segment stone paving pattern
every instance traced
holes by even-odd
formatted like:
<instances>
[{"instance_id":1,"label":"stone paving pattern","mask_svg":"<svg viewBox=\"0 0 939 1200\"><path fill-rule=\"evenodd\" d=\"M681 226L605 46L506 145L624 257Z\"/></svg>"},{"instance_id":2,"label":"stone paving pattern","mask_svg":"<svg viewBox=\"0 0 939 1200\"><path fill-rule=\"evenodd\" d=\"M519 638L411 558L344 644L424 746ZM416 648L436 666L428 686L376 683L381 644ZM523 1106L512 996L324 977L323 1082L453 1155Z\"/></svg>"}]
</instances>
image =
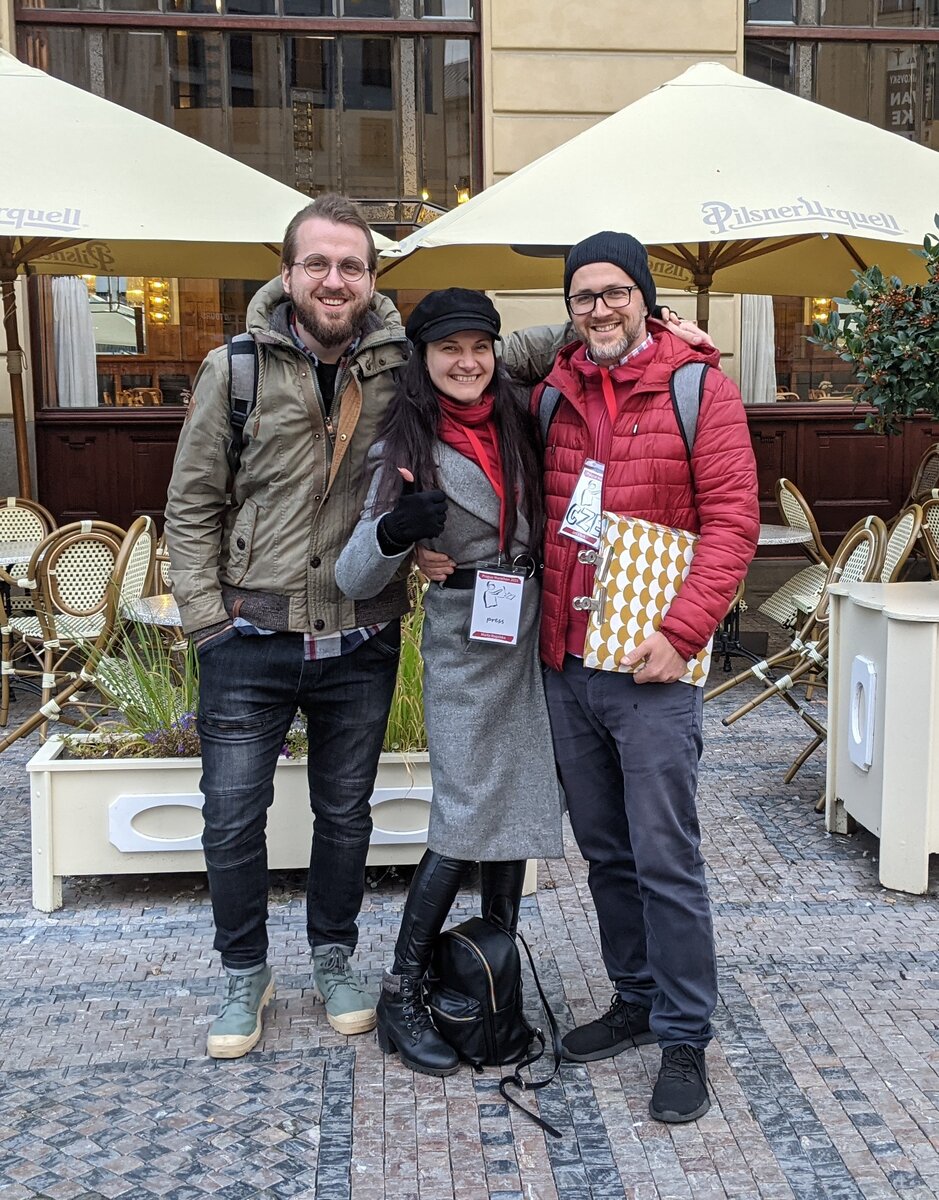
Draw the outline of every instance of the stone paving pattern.
<instances>
[{"instance_id":1,"label":"stone paving pattern","mask_svg":"<svg viewBox=\"0 0 939 1200\"><path fill-rule=\"evenodd\" d=\"M30 908L28 787L22 767L36 740L20 742L0 760L3 845L0 891L0 1196L122 1200L313 1197L323 1200L710 1200L721 1198L922 1200L939 1195L939 949L935 902L939 871L926 898L887 892L877 884L877 840L862 830L850 838L828 837L813 804L823 784L823 756L817 755L789 787L781 776L809 735L791 710L774 701L729 730L718 719L753 689L743 688L706 707L707 748L701 776L700 807L714 908L721 993L708 1060L715 1101L708 1115L692 1125L667 1127L650 1120L646 1108L660 1057L655 1045L591 1065L570 1065L536 1098L541 1114L563 1133L553 1140L500 1098L496 1071L474 1075L467 1067L445 1081L415 1075L379 1052L373 1034L346 1040L333 1032L313 996L299 872L272 876L272 960L279 986L259 1051L236 1063L215 1063L204 1057L204 1039L220 987L205 880L199 875L67 880L64 908L48 916ZM585 867L568 832L567 860L540 864L538 893L524 901L521 924L563 1028L607 1008L611 988L601 965ZM385 876L365 897L358 962L376 989L396 935L407 880ZM475 909L469 889L453 914L459 920ZM531 1017L541 1021L529 986Z\"/></svg>"}]
</instances>

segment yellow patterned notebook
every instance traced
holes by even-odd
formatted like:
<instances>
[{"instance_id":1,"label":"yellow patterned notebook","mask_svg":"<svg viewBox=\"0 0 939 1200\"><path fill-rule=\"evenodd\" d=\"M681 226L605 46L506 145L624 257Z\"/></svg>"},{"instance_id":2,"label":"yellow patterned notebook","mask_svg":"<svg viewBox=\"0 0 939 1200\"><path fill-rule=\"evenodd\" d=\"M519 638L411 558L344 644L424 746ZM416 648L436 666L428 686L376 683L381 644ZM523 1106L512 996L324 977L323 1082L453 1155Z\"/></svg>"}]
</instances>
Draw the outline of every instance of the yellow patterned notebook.
<instances>
[{"instance_id":1,"label":"yellow patterned notebook","mask_svg":"<svg viewBox=\"0 0 939 1200\"><path fill-rule=\"evenodd\" d=\"M594 669L629 672L633 669L622 664L625 656L658 628L689 571L697 541L695 534L634 518L603 512L604 528L597 554L594 592L589 605L590 612L583 664ZM702 687L708 676L713 638L689 664L689 670L681 681Z\"/></svg>"}]
</instances>

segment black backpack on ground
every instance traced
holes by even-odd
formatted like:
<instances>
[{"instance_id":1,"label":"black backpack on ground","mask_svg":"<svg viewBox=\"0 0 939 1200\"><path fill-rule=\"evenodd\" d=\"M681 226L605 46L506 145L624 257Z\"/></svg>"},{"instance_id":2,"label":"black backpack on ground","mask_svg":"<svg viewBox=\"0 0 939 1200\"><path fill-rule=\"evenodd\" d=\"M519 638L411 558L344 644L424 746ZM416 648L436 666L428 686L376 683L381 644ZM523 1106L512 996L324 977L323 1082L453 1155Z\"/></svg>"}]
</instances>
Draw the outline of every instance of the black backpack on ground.
<instances>
[{"instance_id":1,"label":"black backpack on ground","mask_svg":"<svg viewBox=\"0 0 939 1200\"><path fill-rule=\"evenodd\" d=\"M549 1077L534 1084L521 1078L520 1071L542 1057L546 1043L544 1034L529 1023L523 1012L520 953L514 937L497 920L474 917L442 932L438 938L426 984L426 1000L438 1032L474 1069L514 1064L515 1070L500 1081L499 1089L504 1098L554 1136L560 1136L559 1132L517 1102L505 1089L510 1083L522 1090L537 1090L551 1082L561 1063L560 1036L555 1018L541 986L530 951L521 935L516 935L526 951L551 1032L555 1067Z\"/></svg>"}]
</instances>

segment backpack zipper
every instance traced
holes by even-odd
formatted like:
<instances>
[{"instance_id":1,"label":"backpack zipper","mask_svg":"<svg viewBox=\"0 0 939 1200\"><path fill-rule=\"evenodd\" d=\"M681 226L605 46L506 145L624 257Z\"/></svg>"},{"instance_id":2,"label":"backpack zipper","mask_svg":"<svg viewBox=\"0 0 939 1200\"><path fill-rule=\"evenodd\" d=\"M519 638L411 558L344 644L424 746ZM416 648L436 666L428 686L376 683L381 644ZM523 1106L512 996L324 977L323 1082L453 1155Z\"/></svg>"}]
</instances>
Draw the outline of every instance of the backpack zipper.
<instances>
[{"instance_id":1,"label":"backpack zipper","mask_svg":"<svg viewBox=\"0 0 939 1200\"><path fill-rule=\"evenodd\" d=\"M482 964L488 978L491 1002L491 1008L493 1013L497 1011L497 1007L492 974L488 963L478 946L470 939L452 929L449 934L470 947Z\"/></svg>"}]
</instances>

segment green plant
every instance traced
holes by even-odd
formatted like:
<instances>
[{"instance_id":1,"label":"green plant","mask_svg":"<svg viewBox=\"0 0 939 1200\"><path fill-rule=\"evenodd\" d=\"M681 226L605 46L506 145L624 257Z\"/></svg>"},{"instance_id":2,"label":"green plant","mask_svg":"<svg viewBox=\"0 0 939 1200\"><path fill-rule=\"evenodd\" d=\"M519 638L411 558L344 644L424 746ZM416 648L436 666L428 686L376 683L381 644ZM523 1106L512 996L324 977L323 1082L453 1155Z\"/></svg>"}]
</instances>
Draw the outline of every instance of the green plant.
<instances>
[{"instance_id":1,"label":"green plant","mask_svg":"<svg viewBox=\"0 0 939 1200\"><path fill-rule=\"evenodd\" d=\"M410 752L427 749L423 699L423 662L420 652L421 633L424 613L423 598L427 585L420 582L420 576L413 571L409 579L409 590L411 601L411 610L401 621L401 653L396 684L383 748L388 751Z\"/></svg>"},{"instance_id":2,"label":"green plant","mask_svg":"<svg viewBox=\"0 0 939 1200\"><path fill-rule=\"evenodd\" d=\"M169 648L157 630L146 627L124 638L120 655L101 663L97 687L116 712L92 741L65 736L68 755L83 758L128 757L199 757L200 747L195 715L198 708L198 657L191 642L182 650ZM401 620L401 659L383 749L408 753L426 749L422 688L423 664L420 653L423 587L416 572L408 580L413 610ZM281 754L288 759L304 758L309 750L305 722L295 720L286 735Z\"/></svg>"},{"instance_id":3,"label":"green plant","mask_svg":"<svg viewBox=\"0 0 939 1200\"><path fill-rule=\"evenodd\" d=\"M854 364L860 388L856 401L871 405L874 411L866 415L860 425L881 433L900 433L902 421L923 409L939 417L939 239L927 233L921 250L913 252L925 261L928 278L926 284L906 285L897 276L885 277L877 265L855 274L856 280L845 299L855 308L842 316L834 311L827 323L813 323L811 342L837 351L843 360Z\"/></svg>"}]
</instances>

